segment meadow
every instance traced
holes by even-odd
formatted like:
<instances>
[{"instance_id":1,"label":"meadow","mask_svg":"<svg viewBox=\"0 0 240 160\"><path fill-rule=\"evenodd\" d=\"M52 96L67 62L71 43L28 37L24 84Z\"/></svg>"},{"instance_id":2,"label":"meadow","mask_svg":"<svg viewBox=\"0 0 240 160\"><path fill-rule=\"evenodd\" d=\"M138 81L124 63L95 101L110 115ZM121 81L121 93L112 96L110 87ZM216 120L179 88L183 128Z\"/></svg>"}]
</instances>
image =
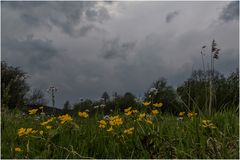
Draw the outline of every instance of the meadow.
<instances>
[{"instance_id":1,"label":"meadow","mask_svg":"<svg viewBox=\"0 0 240 160\"><path fill-rule=\"evenodd\" d=\"M78 112L78 116L72 116L68 114L56 116L52 115L48 116L44 114L44 107L37 108L30 110L25 116L18 110L2 112L1 123L1 158L11 158L9 159L22 158L52 159L56 158L61 159L109 158L148 159L152 158L157 159L177 159L216 158L239 159L239 123L238 112L232 109L216 112L210 115L201 112L189 111L181 111L178 115L164 114L160 111L165 105L161 103L150 104L152 102L144 102L141 109L136 110L133 105L125 107L124 112L114 112L107 116L102 113L96 113L92 114L86 111Z\"/></svg>"}]
</instances>

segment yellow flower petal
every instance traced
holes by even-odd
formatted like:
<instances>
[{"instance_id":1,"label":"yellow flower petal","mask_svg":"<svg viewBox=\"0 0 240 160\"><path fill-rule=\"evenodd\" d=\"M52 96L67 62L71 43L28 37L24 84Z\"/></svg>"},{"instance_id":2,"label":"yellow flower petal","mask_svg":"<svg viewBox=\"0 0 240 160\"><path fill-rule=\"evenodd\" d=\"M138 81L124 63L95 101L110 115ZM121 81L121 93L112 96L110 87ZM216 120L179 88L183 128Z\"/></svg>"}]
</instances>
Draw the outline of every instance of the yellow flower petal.
<instances>
[{"instance_id":1,"label":"yellow flower petal","mask_svg":"<svg viewBox=\"0 0 240 160\"><path fill-rule=\"evenodd\" d=\"M87 112L78 112L78 114L80 117L87 118L89 116Z\"/></svg>"},{"instance_id":2,"label":"yellow flower petal","mask_svg":"<svg viewBox=\"0 0 240 160\"><path fill-rule=\"evenodd\" d=\"M53 126L48 126L50 125L46 126L47 129L51 129L52 127Z\"/></svg>"},{"instance_id":3,"label":"yellow flower petal","mask_svg":"<svg viewBox=\"0 0 240 160\"><path fill-rule=\"evenodd\" d=\"M152 110L152 114L155 115L156 115L160 112L157 110Z\"/></svg>"},{"instance_id":4,"label":"yellow flower petal","mask_svg":"<svg viewBox=\"0 0 240 160\"><path fill-rule=\"evenodd\" d=\"M38 134L43 135L44 132L42 130L38 132L40 133Z\"/></svg>"},{"instance_id":5,"label":"yellow flower petal","mask_svg":"<svg viewBox=\"0 0 240 160\"><path fill-rule=\"evenodd\" d=\"M163 105L163 103L159 102L161 103L156 103L152 105L155 107L162 107Z\"/></svg>"},{"instance_id":6,"label":"yellow flower petal","mask_svg":"<svg viewBox=\"0 0 240 160\"><path fill-rule=\"evenodd\" d=\"M148 106L152 103L150 102L143 102L143 104L146 106Z\"/></svg>"},{"instance_id":7,"label":"yellow flower petal","mask_svg":"<svg viewBox=\"0 0 240 160\"><path fill-rule=\"evenodd\" d=\"M37 114L35 113L39 110L37 109L33 109L28 111L30 115L35 114Z\"/></svg>"},{"instance_id":8,"label":"yellow flower petal","mask_svg":"<svg viewBox=\"0 0 240 160\"><path fill-rule=\"evenodd\" d=\"M62 115L58 117L61 121L60 123L63 124L66 122L69 122L73 120L71 116L67 114L63 115Z\"/></svg>"},{"instance_id":9,"label":"yellow flower petal","mask_svg":"<svg viewBox=\"0 0 240 160\"><path fill-rule=\"evenodd\" d=\"M112 132L113 130L112 125L108 130L107 128L107 132Z\"/></svg>"},{"instance_id":10,"label":"yellow flower petal","mask_svg":"<svg viewBox=\"0 0 240 160\"><path fill-rule=\"evenodd\" d=\"M22 152L22 149L18 147L16 147L15 150L17 152Z\"/></svg>"},{"instance_id":11,"label":"yellow flower petal","mask_svg":"<svg viewBox=\"0 0 240 160\"><path fill-rule=\"evenodd\" d=\"M128 107L130 108L124 109L124 112L129 112L132 108L133 107Z\"/></svg>"}]
</instances>

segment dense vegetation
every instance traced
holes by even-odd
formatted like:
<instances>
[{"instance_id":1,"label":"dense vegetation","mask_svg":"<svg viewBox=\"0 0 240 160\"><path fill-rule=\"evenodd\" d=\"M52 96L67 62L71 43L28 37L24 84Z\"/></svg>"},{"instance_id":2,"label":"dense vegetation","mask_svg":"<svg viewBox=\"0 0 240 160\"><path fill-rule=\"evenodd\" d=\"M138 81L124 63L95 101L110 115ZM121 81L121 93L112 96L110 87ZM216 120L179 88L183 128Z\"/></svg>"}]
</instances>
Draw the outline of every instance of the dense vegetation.
<instances>
[{"instance_id":1,"label":"dense vegetation","mask_svg":"<svg viewBox=\"0 0 240 160\"><path fill-rule=\"evenodd\" d=\"M215 112L212 116L205 115L200 113L196 115L192 112L180 114L178 119L174 116L162 114L161 109L153 106L145 106L140 110L136 110L132 108L124 114L112 113L108 119L101 114L97 114L86 116L87 112L83 112L74 117L65 114L65 119L62 117L46 117L39 112L25 116L15 110L15 112L4 113L2 117L2 158L83 158L168 158L172 159L179 158L239 158L239 137L238 114L234 111L230 110L222 112ZM160 113L152 112L157 109ZM161 108L168 107L163 105Z\"/></svg>"},{"instance_id":2,"label":"dense vegetation","mask_svg":"<svg viewBox=\"0 0 240 160\"><path fill-rule=\"evenodd\" d=\"M102 95L100 101L93 101L89 99L84 99L72 105L67 99L62 109L66 112L76 113L79 111L89 110L91 112L95 112L97 108L102 108L105 114L109 114L110 112L115 110L119 111L123 111L124 107L129 106L134 106L137 108L141 107L141 101L152 101L153 103L162 101L167 107L162 110L163 113L177 114L183 110L194 110L206 112L209 102L209 77L210 71L203 72L202 70L197 70L192 72L191 76L188 80L184 81L182 85L175 89L171 86L167 84L167 80L163 78L155 81L150 87L143 98L144 99L139 99L129 92L125 93L124 95L120 95L116 92L111 99L106 90ZM43 93L40 89L34 89L30 92L30 87L26 82L27 74L22 71L19 67L8 66L6 62L1 63L2 76L1 81L2 86L1 89L2 98L1 105L5 110L6 108L11 109L16 108L21 109L22 106L39 105L46 105L47 103ZM216 71L214 72L213 83L214 89L212 110L216 111L232 108L238 110L239 84L239 78L238 69L227 77Z\"/></svg>"},{"instance_id":3,"label":"dense vegetation","mask_svg":"<svg viewBox=\"0 0 240 160\"><path fill-rule=\"evenodd\" d=\"M176 89L167 84L167 80L163 78L154 82L146 93L143 99L136 98L132 93L128 92L123 95L119 95L115 93L112 99L107 92L103 93L100 101L93 101L89 99L83 99L75 104L71 104L67 100L63 107L62 115L48 114L45 106L47 102L44 98L44 94L38 88L29 93L30 88L26 82L27 75L19 68L8 66L6 62L1 62L2 78L2 86L1 90L2 96L1 107L2 105L1 121L2 137L1 158L117 158L209 158L239 158L239 127L238 123L239 93L239 79L238 70L232 73L229 77L225 77L215 70L212 81L213 91L212 111L210 115L208 111L209 97L209 78L208 73L211 71L204 72L200 70L192 72L192 76ZM23 106L28 106L29 110L23 113Z\"/></svg>"}]
</instances>

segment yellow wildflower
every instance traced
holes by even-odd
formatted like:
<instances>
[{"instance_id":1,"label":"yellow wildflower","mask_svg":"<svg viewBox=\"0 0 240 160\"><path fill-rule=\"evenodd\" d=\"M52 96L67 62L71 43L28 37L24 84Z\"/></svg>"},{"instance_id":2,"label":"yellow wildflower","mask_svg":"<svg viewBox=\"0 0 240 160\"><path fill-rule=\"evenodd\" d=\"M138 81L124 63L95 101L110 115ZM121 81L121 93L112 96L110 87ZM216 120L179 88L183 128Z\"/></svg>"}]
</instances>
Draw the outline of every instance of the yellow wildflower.
<instances>
[{"instance_id":1,"label":"yellow wildflower","mask_svg":"<svg viewBox=\"0 0 240 160\"><path fill-rule=\"evenodd\" d=\"M107 125L107 122L105 120L104 120L97 121L100 123L98 124Z\"/></svg>"},{"instance_id":2,"label":"yellow wildflower","mask_svg":"<svg viewBox=\"0 0 240 160\"><path fill-rule=\"evenodd\" d=\"M201 126L205 128L216 128L216 126L210 121L212 120L202 120L202 125Z\"/></svg>"},{"instance_id":3,"label":"yellow wildflower","mask_svg":"<svg viewBox=\"0 0 240 160\"><path fill-rule=\"evenodd\" d=\"M145 121L150 124L152 124L152 121L150 119L146 119Z\"/></svg>"},{"instance_id":4,"label":"yellow wildflower","mask_svg":"<svg viewBox=\"0 0 240 160\"><path fill-rule=\"evenodd\" d=\"M185 114L185 112L180 112L179 115L181 117L183 117Z\"/></svg>"},{"instance_id":5,"label":"yellow wildflower","mask_svg":"<svg viewBox=\"0 0 240 160\"><path fill-rule=\"evenodd\" d=\"M53 127L49 125L46 126L47 129L51 129Z\"/></svg>"},{"instance_id":6,"label":"yellow wildflower","mask_svg":"<svg viewBox=\"0 0 240 160\"><path fill-rule=\"evenodd\" d=\"M155 115L156 115L160 112L157 110L152 110L152 114Z\"/></svg>"},{"instance_id":7,"label":"yellow wildflower","mask_svg":"<svg viewBox=\"0 0 240 160\"><path fill-rule=\"evenodd\" d=\"M108 123L104 120L97 121L99 122L99 128L105 128L107 124Z\"/></svg>"},{"instance_id":8,"label":"yellow wildflower","mask_svg":"<svg viewBox=\"0 0 240 160\"><path fill-rule=\"evenodd\" d=\"M139 111L135 109L136 110L132 110L133 113L137 113Z\"/></svg>"},{"instance_id":9,"label":"yellow wildflower","mask_svg":"<svg viewBox=\"0 0 240 160\"><path fill-rule=\"evenodd\" d=\"M55 117L51 117L53 118L49 118L47 121L41 123L41 125L46 125L51 122L55 119Z\"/></svg>"},{"instance_id":10,"label":"yellow wildflower","mask_svg":"<svg viewBox=\"0 0 240 160\"><path fill-rule=\"evenodd\" d=\"M42 130L38 132L40 133L38 134L43 135L43 131Z\"/></svg>"},{"instance_id":11,"label":"yellow wildflower","mask_svg":"<svg viewBox=\"0 0 240 160\"><path fill-rule=\"evenodd\" d=\"M129 116L130 115L131 115L133 111L127 111L129 112L125 112L125 115Z\"/></svg>"},{"instance_id":12,"label":"yellow wildflower","mask_svg":"<svg viewBox=\"0 0 240 160\"><path fill-rule=\"evenodd\" d=\"M124 130L124 134L130 134L128 135L133 134L134 128L134 127L130 128Z\"/></svg>"},{"instance_id":13,"label":"yellow wildflower","mask_svg":"<svg viewBox=\"0 0 240 160\"><path fill-rule=\"evenodd\" d=\"M21 148L17 147L15 149L16 152L22 152L23 150Z\"/></svg>"},{"instance_id":14,"label":"yellow wildflower","mask_svg":"<svg viewBox=\"0 0 240 160\"><path fill-rule=\"evenodd\" d=\"M119 118L115 120L115 124L118 125L118 126L123 124L122 118Z\"/></svg>"},{"instance_id":15,"label":"yellow wildflower","mask_svg":"<svg viewBox=\"0 0 240 160\"><path fill-rule=\"evenodd\" d=\"M27 128L25 132L26 135L32 132L33 129L31 128Z\"/></svg>"},{"instance_id":16,"label":"yellow wildflower","mask_svg":"<svg viewBox=\"0 0 240 160\"><path fill-rule=\"evenodd\" d=\"M120 118L119 117L119 115L115 115L117 116L110 116L109 119L112 120Z\"/></svg>"},{"instance_id":17,"label":"yellow wildflower","mask_svg":"<svg viewBox=\"0 0 240 160\"><path fill-rule=\"evenodd\" d=\"M140 113L139 115L139 119L141 119L145 117L146 115L146 113Z\"/></svg>"},{"instance_id":18,"label":"yellow wildflower","mask_svg":"<svg viewBox=\"0 0 240 160\"><path fill-rule=\"evenodd\" d=\"M48 124L48 121L44 121L46 122L42 122L41 125L45 125Z\"/></svg>"},{"instance_id":19,"label":"yellow wildflower","mask_svg":"<svg viewBox=\"0 0 240 160\"><path fill-rule=\"evenodd\" d=\"M190 118L192 118L198 114L193 112L188 112L187 116Z\"/></svg>"},{"instance_id":20,"label":"yellow wildflower","mask_svg":"<svg viewBox=\"0 0 240 160\"><path fill-rule=\"evenodd\" d=\"M35 114L37 114L35 113L39 110L37 109L33 109L28 111L30 115Z\"/></svg>"},{"instance_id":21,"label":"yellow wildflower","mask_svg":"<svg viewBox=\"0 0 240 160\"><path fill-rule=\"evenodd\" d=\"M32 133L32 128L22 128L18 129L18 132L17 133L19 137L26 135L30 133Z\"/></svg>"},{"instance_id":22,"label":"yellow wildflower","mask_svg":"<svg viewBox=\"0 0 240 160\"><path fill-rule=\"evenodd\" d=\"M155 107L162 107L163 105L163 103L159 102L161 103L156 103L152 105Z\"/></svg>"},{"instance_id":23,"label":"yellow wildflower","mask_svg":"<svg viewBox=\"0 0 240 160\"><path fill-rule=\"evenodd\" d=\"M87 118L89 116L87 112L78 112L78 114L80 117Z\"/></svg>"},{"instance_id":24,"label":"yellow wildflower","mask_svg":"<svg viewBox=\"0 0 240 160\"><path fill-rule=\"evenodd\" d=\"M146 106L148 106L152 103L150 102L143 102L143 104Z\"/></svg>"},{"instance_id":25,"label":"yellow wildflower","mask_svg":"<svg viewBox=\"0 0 240 160\"><path fill-rule=\"evenodd\" d=\"M99 123L99 128L105 128L107 126L100 124Z\"/></svg>"},{"instance_id":26,"label":"yellow wildflower","mask_svg":"<svg viewBox=\"0 0 240 160\"><path fill-rule=\"evenodd\" d=\"M107 128L107 132L112 132L113 130L112 125L108 130Z\"/></svg>"},{"instance_id":27,"label":"yellow wildflower","mask_svg":"<svg viewBox=\"0 0 240 160\"><path fill-rule=\"evenodd\" d=\"M30 133L35 134L39 131L35 130L34 130Z\"/></svg>"},{"instance_id":28,"label":"yellow wildflower","mask_svg":"<svg viewBox=\"0 0 240 160\"><path fill-rule=\"evenodd\" d=\"M111 115L109 123L111 126L118 125L118 126L123 124L122 117L121 119L118 115L113 117Z\"/></svg>"},{"instance_id":29,"label":"yellow wildflower","mask_svg":"<svg viewBox=\"0 0 240 160\"><path fill-rule=\"evenodd\" d=\"M62 115L58 117L61 121L60 123L63 124L66 122L69 122L73 120L71 116L67 114L63 115Z\"/></svg>"},{"instance_id":30,"label":"yellow wildflower","mask_svg":"<svg viewBox=\"0 0 240 160\"><path fill-rule=\"evenodd\" d=\"M17 130L19 131L17 133L19 137L23 136L25 133L26 128L25 130L25 128L21 128Z\"/></svg>"},{"instance_id":31,"label":"yellow wildflower","mask_svg":"<svg viewBox=\"0 0 240 160\"><path fill-rule=\"evenodd\" d=\"M146 115L146 113L141 113L140 115L139 113L139 118L144 118Z\"/></svg>"},{"instance_id":32,"label":"yellow wildflower","mask_svg":"<svg viewBox=\"0 0 240 160\"><path fill-rule=\"evenodd\" d=\"M129 112L132 108L133 107L128 107L130 108L124 109L124 112Z\"/></svg>"}]
</instances>

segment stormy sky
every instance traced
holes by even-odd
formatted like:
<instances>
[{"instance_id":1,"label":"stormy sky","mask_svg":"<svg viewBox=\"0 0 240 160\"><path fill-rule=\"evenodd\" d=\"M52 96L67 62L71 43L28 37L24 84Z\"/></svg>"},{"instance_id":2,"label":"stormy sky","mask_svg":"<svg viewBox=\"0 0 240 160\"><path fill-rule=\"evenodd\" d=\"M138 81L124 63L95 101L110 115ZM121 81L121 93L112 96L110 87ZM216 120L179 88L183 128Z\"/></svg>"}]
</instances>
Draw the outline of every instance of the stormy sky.
<instances>
[{"instance_id":1,"label":"stormy sky","mask_svg":"<svg viewBox=\"0 0 240 160\"><path fill-rule=\"evenodd\" d=\"M44 91L52 84L59 88L56 97L57 106L61 107L66 100L76 104L81 97L86 98L98 99L105 90L111 95L115 92L122 94L129 91L138 96L143 94L153 82L164 76L170 85L176 87L182 84L190 75L193 69L202 69L202 64L200 51L204 44L208 47L204 50L206 63L209 61L210 47L212 40L215 39L220 50L220 56L216 63L215 69L227 76L237 68L239 63L239 5L237 1L208 2L126 2L55 2L51 1L47 2L1 2L1 59L14 66L20 66L30 77L27 81L32 88L39 88Z\"/></svg>"}]
</instances>

